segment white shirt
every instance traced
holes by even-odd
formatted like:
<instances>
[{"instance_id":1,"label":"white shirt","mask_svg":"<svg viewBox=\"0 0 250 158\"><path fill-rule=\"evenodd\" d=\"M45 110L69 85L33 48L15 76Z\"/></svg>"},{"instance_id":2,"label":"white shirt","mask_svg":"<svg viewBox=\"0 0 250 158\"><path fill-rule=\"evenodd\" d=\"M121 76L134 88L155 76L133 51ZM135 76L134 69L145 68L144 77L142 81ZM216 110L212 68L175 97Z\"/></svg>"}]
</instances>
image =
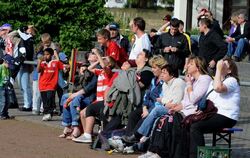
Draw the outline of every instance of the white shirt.
<instances>
[{"instance_id":1,"label":"white shirt","mask_svg":"<svg viewBox=\"0 0 250 158\"><path fill-rule=\"evenodd\" d=\"M207 98L213 102L215 106L216 107L218 108L218 112L217 113L232 119L234 120L238 120L239 116L240 108L239 109L240 101L240 88L238 83L236 79L232 77L227 77L223 82L223 83L227 88L227 92L222 93L218 93L214 91L211 92ZM211 82L209 87L208 92L213 88L213 82Z\"/></svg>"},{"instance_id":2,"label":"white shirt","mask_svg":"<svg viewBox=\"0 0 250 158\"><path fill-rule=\"evenodd\" d=\"M241 35L244 34L244 27L245 23L244 23L241 25L240 26Z\"/></svg>"},{"instance_id":3,"label":"white shirt","mask_svg":"<svg viewBox=\"0 0 250 158\"><path fill-rule=\"evenodd\" d=\"M167 82L169 83L165 83L165 81L162 86L162 90L163 94L162 101L163 104L166 104L171 101L173 102L171 103L178 104L180 103L182 99L184 94L184 90L186 86L186 84L182 79L178 78L174 78L171 80Z\"/></svg>"},{"instance_id":4,"label":"white shirt","mask_svg":"<svg viewBox=\"0 0 250 158\"><path fill-rule=\"evenodd\" d=\"M139 38L135 35L136 38L131 50L129 57L129 59L134 60L136 59L138 55L143 49L147 49L147 50L151 51L151 43L147 34L145 33Z\"/></svg>"}]
</instances>

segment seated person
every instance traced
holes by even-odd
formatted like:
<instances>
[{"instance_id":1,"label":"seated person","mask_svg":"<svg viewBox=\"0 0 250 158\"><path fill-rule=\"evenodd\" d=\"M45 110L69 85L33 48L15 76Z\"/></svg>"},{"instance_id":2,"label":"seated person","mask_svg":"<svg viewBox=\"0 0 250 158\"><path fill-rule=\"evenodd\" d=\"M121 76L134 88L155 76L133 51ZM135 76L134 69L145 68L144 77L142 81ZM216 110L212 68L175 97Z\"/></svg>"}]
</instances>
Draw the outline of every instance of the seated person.
<instances>
[{"instance_id":1,"label":"seated person","mask_svg":"<svg viewBox=\"0 0 250 158\"><path fill-rule=\"evenodd\" d=\"M154 78L153 78L149 87L146 91L145 96L144 94L142 106L137 107L136 110L132 111L129 116L128 121L129 119L126 129L126 135L122 138L126 141L129 142L134 141L135 138L133 134L141 124L142 122L155 107L160 106L161 106L161 103L157 102L155 98L159 98L162 93L162 87L163 81L161 81L160 77L161 73L161 69L164 65L168 64L167 63L163 56L159 55L154 55L149 61L149 62L152 67L152 71L154 75Z\"/></svg>"},{"instance_id":2,"label":"seated person","mask_svg":"<svg viewBox=\"0 0 250 158\"><path fill-rule=\"evenodd\" d=\"M138 138L142 138L140 140L141 143L146 140L149 136L155 120L159 117L164 115L168 113L169 105L172 103L176 103L176 104L180 103L183 97L184 93L184 89L186 85L184 81L182 79L178 78L178 71L175 69L170 65L166 65L161 68L161 78L164 82L162 86L163 91L161 92L163 93L161 97L157 98L155 98L155 104L160 102L159 106L155 106L145 118L145 119L137 131L136 131L134 136Z\"/></svg>"},{"instance_id":3,"label":"seated person","mask_svg":"<svg viewBox=\"0 0 250 158\"><path fill-rule=\"evenodd\" d=\"M229 37L228 36L226 40L228 43L228 47L227 56L230 57L233 55L233 59L237 62L239 62L243 53L246 52L247 48L248 48L249 42L248 42L250 38L250 23L246 21L245 15L243 14L239 14L238 19L238 25L234 33Z\"/></svg>"},{"instance_id":4,"label":"seated person","mask_svg":"<svg viewBox=\"0 0 250 158\"><path fill-rule=\"evenodd\" d=\"M202 120L192 124L190 128L190 158L197 158L197 146L205 146L204 134L214 132L212 131L217 131L223 128L229 128L233 127L236 123L239 117L239 113L240 109L239 107L240 101L240 91L238 73L237 67L235 63L230 59L224 59L226 60L221 60L217 63L217 67L216 74L214 80L210 85L207 91L214 89L206 98L213 102L215 107L218 109L217 113L208 119Z\"/></svg>"},{"instance_id":5,"label":"seated person","mask_svg":"<svg viewBox=\"0 0 250 158\"><path fill-rule=\"evenodd\" d=\"M96 88L97 78L93 73L87 70L87 68L88 64L86 63L82 65L81 65L80 69L79 74L75 76L75 80L73 88L73 93L67 93L63 95L61 101L60 105L63 106L63 113L62 124L65 128L63 134L58 137L70 139L80 136L79 121L80 110L84 109L86 106L91 104L94 100L96 96L95 93ZM72 133L71 137L69 135Z\"/></svg>"},{"instance_id":6,"label":"seated person","mask_svg":"<svg viewBox=\"0 0 250 158\"><path fill-rule=\"evenodd\" d=\"M196 112L199 100L204 96L212 79L209 75L207 75L205 59L195 56L190 56L185 66L187 70L187 74L185 77L186 87L184 91L184 96L180 103L173 103L169 102L168 105L169 110L167 111L171 114L173 114L173 126L171 139L172 139L171 145L172 144L171 148L173 153L173 157L177 156L178 157L187 157L188 153L186 146L182 144L188 143L187 142L187 136L185 128L181 128L181 123L182 119ZM150 150L145 154L160 154L158 153L154 153L153 149L149 148L148 150Z\"/></svg>"},{"instance_id":7,"label":"seated person","mask_svg":"<svg viewBox=\"0 0 250 158\"><path fill-rule=\"evenodd\" d=\"M95 48L91 50L93 51L91 52L95 53L98 58L98 61L89 66L88 69L92 72L98 76L97 83L97 85L96 100L86 108L82 110L80 114L81 116L81 122L83 129L84 132L80 137L71 139L74 140L72 141L83 143L91 143L92 139L91 135L93 128L96 116L99 116L104 106L104 99L106 91L112 81L113 73L111 70L116 67L116 64L113 58L109 56L103 58L100 56L100 52ZM100 69L96 68L96 67L99 63L102 68Z\"/></svg>"}]
</instances>

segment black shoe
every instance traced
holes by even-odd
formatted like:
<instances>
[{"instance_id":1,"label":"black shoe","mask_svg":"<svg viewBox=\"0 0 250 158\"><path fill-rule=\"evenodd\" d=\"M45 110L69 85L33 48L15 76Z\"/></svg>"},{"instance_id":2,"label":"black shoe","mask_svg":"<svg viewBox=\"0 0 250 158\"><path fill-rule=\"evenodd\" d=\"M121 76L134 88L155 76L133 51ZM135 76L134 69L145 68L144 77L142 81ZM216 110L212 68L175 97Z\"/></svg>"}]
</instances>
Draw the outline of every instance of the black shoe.
<instances>
[{"instance_id":1,"label":"black shoe","mask_svg":"<svg viewBox=\"0 0 250 158\"><path fill-rule=\"evenodd\" d=\"M1 115L0 120L2 120L15 119L15 118L16 117L12 116L6 115L8 116L2 116Z\"/></svg>"},{"instance_id":2,"label":"black shoe","mask_svg":"<svg viewBox=\"0 0 250 158\"><path fill-rule=\"evenodd\" d=\"M129 143L136 143L140 141L135 137L134 133L133 135L129 136L123 136L122 139L124 142Z\"/></svg>"},{"instance_id":3,"label":"black shoe","mask_svg":"<svg viewBox=\"0 0 250 158\"><path fill-rule=\"evenodd\" d=\"M233 60L236 62L240 62L240 58L236 56L233 56Z\"/></svg>"},{"instance_id":4,"label":"black shoe","mask_svg":"<svg viewBox=\"0 0 250 158\"><path fill-rule=\"evenodd\" d=\"M31 112L32 110L32 108L27 108L23 107L18 110L26 112Z\"/></svg>"}]
</instances>

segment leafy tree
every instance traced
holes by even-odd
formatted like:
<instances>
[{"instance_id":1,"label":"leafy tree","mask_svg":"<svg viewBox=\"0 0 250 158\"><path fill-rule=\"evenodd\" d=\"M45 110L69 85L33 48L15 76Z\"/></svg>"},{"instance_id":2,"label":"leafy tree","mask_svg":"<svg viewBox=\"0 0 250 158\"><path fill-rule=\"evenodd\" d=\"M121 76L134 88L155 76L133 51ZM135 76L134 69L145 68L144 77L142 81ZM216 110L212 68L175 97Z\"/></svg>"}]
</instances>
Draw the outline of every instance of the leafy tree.
<instances>
[{"instance_id":1,"label":"leafy tree","mask_svg":"<svg viewBox=\"0 0 250 158\"><path fill-rule=\"evenodd\" d=\"M0 24L7 23L12 24L15 29L21 26L29 24L33 24L37 29L39 34L47 32L50 33L54 41L58 41L66 52L70 53L72 48L77 48L80 50L89 50L92 46L91 40L93 39L96 30L104 26L108 23L114 19L108 11L104 7L104 0L41 0L37 1L33 0L0 0ZM37 40L40 40L38 35Z\"/></svg>"},{"instance_id":2,"label":"leafy tree","mask_svg":"<svg viewBox=\"0 0 250 158\"><path fill-rule=\"evenodd\" d=\"M128 3L132 5L131 6L135 7L142 8L152 7L153 5L157 0L128 0ZM174 0L159 0L163 3L174 4Z\"/></svg>"}]
</instances>

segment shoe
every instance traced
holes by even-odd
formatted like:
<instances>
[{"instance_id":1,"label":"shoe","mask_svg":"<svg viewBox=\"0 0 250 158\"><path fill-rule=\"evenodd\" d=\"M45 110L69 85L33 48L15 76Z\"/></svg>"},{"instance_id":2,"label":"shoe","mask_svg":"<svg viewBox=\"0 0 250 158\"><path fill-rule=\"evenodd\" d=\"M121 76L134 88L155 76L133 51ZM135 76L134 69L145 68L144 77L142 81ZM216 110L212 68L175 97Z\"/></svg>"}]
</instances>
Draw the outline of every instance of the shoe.
<instances>
[{"instance_id":1,"label":"shoe","mask_svg":"<svg viewBox=\"0 0 250 158\"><path fill-rule=\"evenodd\" d=\"M7 115L8 116L0 116L0 120L8 120L15 119L15 116L11 116Z\"/></svg>"},{"instance_id":2,"label":"shoe","mask_svg":"<svg viewBox=\"0 0 250 158\"><path fill-rule=\"evenodd\" d=\"M52 120L52 118L51 114L45 114L42 119L42 121L48 121Z\"/></svg>"},{"instance_id":3,"label":"shoe","mask_svg":"<svg viewBox=\"0 0 250 158\"><path fill-rule=\"evenodd\" d=\"M31 112L32 110L32 108L28 108L22 107L18 110L26 112Z\"/></svg>"},{"instance_id":4,"label":"shoe","mask_svg":"<svg viewBox=\"0 0 250 158\"><path fill-rule=\"evenodd\" d=\"M157 153L153 153L150 157L149 155L148 158L161 158Z\"/></svg>"},{"instance_id":5,"label":"shoe","mask_svg":"<svg viewBox=\"0 0 250 158\"><path fill-rule=\"evenodd\" d=\"M77 138L75 138L71 139L75 142L80 143L92 143L92 138L88 138L84 136L86 135L82 134L81 136Z\"/></svg>"},{"instance_id":6,"label":"shoe","mask_svg":"<svg viewBox=\"0 0 250 158\"><path fill-rule=\"evenodd\" d=\"M233 60L236 62L240 62L240 58L236 56L233 56Z\"/></svg>"},{"instance_id":7,"label":"shoe","mask_svg":"<svg viewBox=\"0 0 250 158\"><path fill-rule=\"evenodd\" d=\"M40 111L32 111L32 114L35 115L40 115Z\"/></svg>"},{"instance_id":8,"label":"shoe","mask_svg":"<svg viewBox=\"0 0 250 158\"><path fill-rule=\"evenodd\" d=\"M122 139L124 142L129 143L137 143L139 141L135 136L134 134L130 136L123 136Z\"/></svg>"},{"instance_id":9,"label":"shoe","mask_svg":"<svg viewBox=\"0 0 250 158\"><path fill-rule=\"evenodd\" d=\"M148 151L144 154L137 157L140 158L148 158L153 155L154 155L154 153L149 151Z\"/></svg>"},{"instance_id":10,"label":"shoe","mask_svg":"<svg viewBox=\"0 0 250 158\"><path fill-rule=\"evenodd\" d=\"M131 154L135 152L133 148L133 146L128 146L124 148L123 151L124 154Z\"/></svg>"}]
</instances>

